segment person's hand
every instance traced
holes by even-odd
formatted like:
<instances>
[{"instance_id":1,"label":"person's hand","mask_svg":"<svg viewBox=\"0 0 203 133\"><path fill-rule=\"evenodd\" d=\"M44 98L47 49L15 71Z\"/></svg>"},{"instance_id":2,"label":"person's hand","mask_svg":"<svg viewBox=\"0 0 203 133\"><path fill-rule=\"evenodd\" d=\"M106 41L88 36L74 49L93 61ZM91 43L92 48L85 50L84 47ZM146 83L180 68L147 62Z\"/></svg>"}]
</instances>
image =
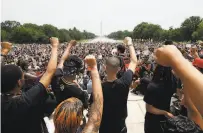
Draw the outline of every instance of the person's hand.
<instances>
[{"instance_id":1,"label":"person's hand","mask_svg":"<svg viewBox=\"0 0 203 133\"><path fill-rule=\"evenodd\" d=\"M76 84L78 88L82 88L81 87L76 80L72 80L74 81L72 82Z\"/></svg>"},{"instance_id":2,"label":"person's hand","mask_svg":"<svg viewBox=\"0 0 203 133\"><path fill-rule=\"evenodd\" d=\"M159 48L155 50L154 54L154 58L157 63L164 66L171 66L176 62L177 62L182 59L184 59L184 58L181 53L177 48L177 47L173 45L169 45L165 46L164 44L164 46Z\"/></svg>"},{"instance_id":3,"label":"person's hand","mask_svg":"<svg viewBox=\"0 0 203 133\"><path fill-rule=\"evenodd\" d=\"M131 88L136 88L140 83L140 79L139 79L135 81L134 81L131 86Z\"/></svg>"},{"instance_id":4,"label":"person's hand","mask_svg":"<svg viewBox=\"0 0 203 133\"><path fill-rule=\"evenodd\" d=\"M77 42L76 40L72 40L68 43L72 46L74 46L78 43Z\"/></svg>"},{"instance_id":5,"label":"person's hand","mask_svg":"<svg viewBox=\"0 0 203 133\"><path fill-rule=\"evenodd\" d=\"M141 84L140 83L140 79L136 80L134 83L137 85Z\"/></svg>"},{"instance_id":6,"label":"person's hand","mask_svg":"<svg viewBox=\"0 0 203 133\"><path fill-rule=\"evenodd\" d=\"M199 56L197 52L197 48L196 47L192 47L194 48L191 48L190 53L193 58L199 58Z\"/></svg>"},{"instance_id":7,"label":"person's hand","mask_svg":"<svg viewBox=\"0 0 203 133\"><path fill-rule=\"evenodd\" d=\"M54 37L51 37L50 40L52 47L58 47L59 46L59 42L58 38Z\"/></svg>"},{"instance_id":8,"label":"person's hand","mask_svg":"<svg viewBox=\"0 0 203 133\"><path fill-rule=\"evenodd\" d=\"M174 115L166 111L164 114L166 117L170 118L174 118Z\"/></svg>"},{"instance_id":9,"label":"person's hand","mask_svg":"<svg viewBox=\"0 0 203 133\"><path fill-rule=\"evenodd\" d=\"M92 55L88 55L87 57L86 55L85 61L88 67L88 69L92 69L97 67L97 65L95 57Z\"/></svg>"},{"instance_id":10,"label":"person's hand","mask_svg":"<svg viewBox=\"0 0 203 133\"><path fill-rule=\"evenodd\" d=\"M1 54L3 55L7 55L11 49L12 47L12 43L6 42L1 42Z\"/></svg>"},{"instance_id":11,"label":"person's hand","mask_svg":"<svg viewBox=\"0 0 203 133\"><path fill-rule=\"evenodd\" d=\"M124 41L124 45L132 45L133 43L132 42L132 38L130 37L125 37Z\"/></svg>"}]
</instances>

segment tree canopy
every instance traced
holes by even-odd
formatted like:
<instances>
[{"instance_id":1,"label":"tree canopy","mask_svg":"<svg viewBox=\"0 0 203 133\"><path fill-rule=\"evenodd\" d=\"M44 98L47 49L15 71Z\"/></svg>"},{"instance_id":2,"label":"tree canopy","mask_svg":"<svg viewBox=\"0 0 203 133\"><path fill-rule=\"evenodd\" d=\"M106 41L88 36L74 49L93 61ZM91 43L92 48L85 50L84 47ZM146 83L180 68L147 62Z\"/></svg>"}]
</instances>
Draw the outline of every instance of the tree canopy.
<instances>
[{"instance_id":1,"label":"tree canopy","mask_svg":"<svg viewBox=\"0 0 203 133\"><path fill-rule=\"evenodd\" d=\"M69 41L73 39L78 40L86 39L90 39L95 37L95 34L85 31L80 31L75 27L72 29L58 29L58 28L54 26L49 24L39 25L34 24L30 23L26 23L21 25L19 22L15 21L5 21L1 23L1 40L4 41L8 41L16 43L48 43L48 38L53 36L59 38L60 42L65 42Z\"/></svg>"},{"instance_id":2,"label":"tree canopy","mask_svg":"<svg viewBox=\"0 0 203 133\"><path fill-rule=\"evenodd\" d=\"M152 39L155 41L171 40L176 41L190 41L203 40L203 19L198 16L192 16L183 21L180 27L178 28L176 28L170 27L168 30L164 29L159 25L146 22L143 22L139 24L136 26L135 27L132 32L130 31L128 31L128 36L130 36L134 39ZM122 39L126 36L126 32L122 31L116 31L118 32L113 32L108 35L108 37L116 39Z\"/></svg>"}]
</instances>

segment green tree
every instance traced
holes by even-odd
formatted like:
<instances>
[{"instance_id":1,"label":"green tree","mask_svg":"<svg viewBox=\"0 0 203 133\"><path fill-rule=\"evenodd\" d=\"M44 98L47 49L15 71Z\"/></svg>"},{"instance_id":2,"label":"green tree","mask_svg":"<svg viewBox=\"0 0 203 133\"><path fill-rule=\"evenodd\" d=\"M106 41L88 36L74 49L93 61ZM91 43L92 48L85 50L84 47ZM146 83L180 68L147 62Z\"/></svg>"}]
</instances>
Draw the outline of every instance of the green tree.
<instances>
[{"instance_id":1,"label":"green tree","mask_svg":"<svg viewBox=\"0 0 203 133\"><path fill-rule=\"evenodd\" d=\"M198 27L195 33L193 33L193 36L197 37L194 39L199 40L203 40L203 20L198 26ZM194 34L195 34L195 35L194 36Z\"/></svg>"},{"instance_id":2,"label":"green tree","mask_svg":"<svg viewBox=\"0 0 203 133\"><path fill-rule=\"evenodd\" d=\"M30 43L37 42L38 36L36 31L31 28L26 28L22 26L15 28L12 33L12 37L11 40L17 43Z\"/></svg>"},{"instance_id":3,"label":"green tree","mask_svg":"<svg viewBox=\"0 0 203 133\"><path fill-rule=\"evenodd\" d=\"M162 29L159 25L152 24L145 22L143 22L139 24L134 28L133 33L134 40L135 39L148 39L159 40L161 39Z\"/></svg>"},{"instance_id":4,"label":"green tree","mask_svg":"<svg viewBox=\"0 0 203 133\"><path fill-rule=\"evenodd\" d=\"M69 35L69 31L65 29L60 29L59 32L59 36L60 42L67 42L71 40L71 37Z\"/></svg>"},{"instance_id":5,"label":"green tree","mask_svg":"<svg viewBox=\"0 0 203 133\"><path fill-rule=\"evenodd\" d=\"M193 34L193 36L196 36L194 32L194 35L193 32L197 30L198 26L202 21L200 17L198 16L191 16L191 17L186 19L181 25L181 33L183 36L184 40L188 41L193 39L192 35Z\"/></svg>"},{"instance_id":6,"label":"green tree","mask_svg":"<svg viewBox=\"0 0 203 133\"><path fill-rule=\"evenodd\" d=\"M1 28L1 41L8 41L9 39L9 37L7 36L9 36L7 31L6 30L2 30Z\"/></svg>"},{"instance_id":7,"label":"green tree","mask_svg":"<svg viewBox=\"0 0 203 133\"><path fill-rule=\"evenodd\" d=\"M59 33L57 27L55 27L52 25L48 24L44 24L42 27L42 29L45 35L49 37L59 37Z\"/></svg>"},{"instance_id":8,"label":"green tree","mask_svg":"<svg viewBox=\"0 0 203 133\"><path fill-rule=\"evenodd\" d=\"M4 21L6 22L2 22L1 25L1 29L7 31L7 32L11 32L14 28L20 27L21 25L19 22L15 21Z\"/></svg>"},{"instance_id":9,"label":"green tree","mask_svg":"<svg viewBox=\"0 0 203 133\"><path fill-rule=\"evenodd\" d=\"M119 40L124 38L128 36L131 37L132 37L132 32L131 32L127 30L123 31L121 31L113 32L108 35L109 38L118 39Z\"/></svg>"}]
</instances>

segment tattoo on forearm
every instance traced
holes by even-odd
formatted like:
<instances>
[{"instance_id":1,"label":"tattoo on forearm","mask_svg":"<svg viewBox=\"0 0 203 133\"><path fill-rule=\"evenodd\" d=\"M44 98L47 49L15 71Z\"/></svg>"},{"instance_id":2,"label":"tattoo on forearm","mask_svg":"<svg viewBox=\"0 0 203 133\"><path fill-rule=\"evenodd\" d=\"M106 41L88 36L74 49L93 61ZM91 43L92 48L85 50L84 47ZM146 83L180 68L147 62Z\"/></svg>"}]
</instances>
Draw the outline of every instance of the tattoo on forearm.
<instances>
[{"instance_id":1,"label":"tattoo on forearm","mask_svg":"<svg viewBox=\"0 0 203 133\"><path fill-rule=\"evenodd\" d=\"M94 98L94 102L91 107L90 112L90 114L88 122L85 127L82 133L97 133L99 129L102 117L103 105L103 101L100 100L103 99L99 97L99 94L96 94L96 97Z\"/></svg>"}]
</instances>

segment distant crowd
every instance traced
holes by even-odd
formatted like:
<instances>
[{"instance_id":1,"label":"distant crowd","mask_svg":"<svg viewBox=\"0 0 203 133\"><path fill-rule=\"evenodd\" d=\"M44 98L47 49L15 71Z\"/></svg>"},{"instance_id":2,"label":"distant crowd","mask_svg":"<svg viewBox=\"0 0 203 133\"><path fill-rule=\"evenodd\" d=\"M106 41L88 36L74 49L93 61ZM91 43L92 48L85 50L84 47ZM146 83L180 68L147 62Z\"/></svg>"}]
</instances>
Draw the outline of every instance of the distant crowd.
<instances>
[{"instance_id":1,"label":"distant crowd","mask_svg":"<svg viewBox=\"0 0 203 133\"><path fill-rule=\"evenodd\" d=\"M93 43L77 43L74 39L66 44L60 44L57 38L53 37L49 39L51 44L13 44L6 42L1 42L1 82L2 132L7 133L15 132L24 133L46 133L50 132L44 121L43 117L48 117L54 121L55 133L95 133L99 131L99 133L127 133L127 127L125 121L128 116L127 101L129 92L139 95L143 95L143 99L146 104L146 110L144 128L145 133L203 133L203 127L203 56L203 43L185 44L176 44L171 41L167 41L158 43L150 42L134 42L130 37L126 37L122 43L107 43L103 42ZM176 97L177 103L171 102ZM83 114L84 110L87 110L87 115ZM176 107L176 103L179 105L178 110Z\"/></svg>"}]
</instances>

